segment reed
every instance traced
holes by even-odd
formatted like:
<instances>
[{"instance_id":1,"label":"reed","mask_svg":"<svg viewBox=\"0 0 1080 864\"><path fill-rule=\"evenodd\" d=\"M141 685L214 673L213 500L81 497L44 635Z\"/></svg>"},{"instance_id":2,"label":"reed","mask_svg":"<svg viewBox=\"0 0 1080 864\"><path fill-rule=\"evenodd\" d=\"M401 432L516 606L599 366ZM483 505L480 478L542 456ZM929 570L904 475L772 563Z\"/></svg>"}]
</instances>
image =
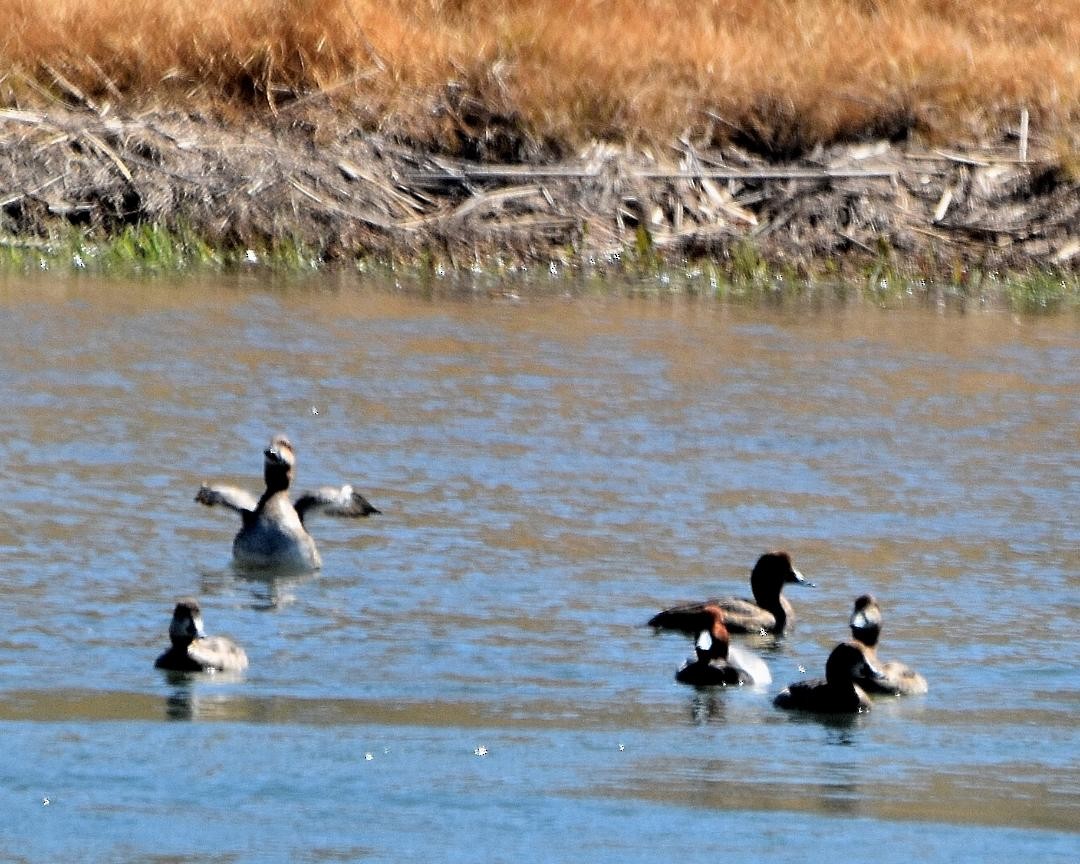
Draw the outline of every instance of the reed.
<instances>
[{"instance_id":1,"label":"reed","mask_svg":"<svg viewBox=\"0 0 1080 864\"><path fill-rule=\"evenodd\" d=\"M5 0L0 12L0 102L12 105L80 94L92 102L164 103L198 109L281 110L297 99L325 93L361 124L458 150L487 133L559 151L594 138L663 143L684 132L716 141L735 139L777 156L804 151L818 143L876 135L922 134L936 139L999 135L1027 107L1035 130L1074 142L1080 118L1080 17L1075 0L729 0L344 0Z\"/></svg>"}]
</instances>

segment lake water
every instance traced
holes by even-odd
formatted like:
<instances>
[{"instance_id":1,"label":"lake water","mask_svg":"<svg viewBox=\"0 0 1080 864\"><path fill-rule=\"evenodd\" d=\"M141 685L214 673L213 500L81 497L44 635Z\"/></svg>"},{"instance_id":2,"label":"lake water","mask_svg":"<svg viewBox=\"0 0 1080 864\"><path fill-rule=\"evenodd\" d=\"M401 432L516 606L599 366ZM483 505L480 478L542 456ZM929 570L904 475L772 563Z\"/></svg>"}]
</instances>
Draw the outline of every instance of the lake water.
<instances>
[{"instance_id":1,"label":"lake water","mask_svg":"<svg viewBox=\"0 0 1080 864\"><path fill-rule=\"evenodd\" d=\"M767 858L774 860L1076 860L1080 854L1080 516L1080 317L802 303L763 307L676 296L428 294L337 278L267 288L248 278L124 283L43 277L0 280L0 611L0 731L0 859L7 861L275 861L606 862ZM271 579L235 571L229 562L236 517L192 501L204 479L260 489L262 450L275 431L288 432L298 451L298 486L351 482L384 511L370 520L313 520L325 567L316 575ZM790 587L798 627L778 643L748 642L770 665L773 685L700 692L674 683L691 641L643 627L651 613L678 600L748 593L748 571L760 552L785 547L817 588ZM872 590L886 611L881 658L906 660L931 682L927 697L879 700L867 716L828 722L776 710L771 699L786 683L821 673L828 650L845 636L853 597ZM199 596L208 630L237 638L252 660L244 677L173 680L154 669L176 598Z\"/></svg>"}]
</instances>

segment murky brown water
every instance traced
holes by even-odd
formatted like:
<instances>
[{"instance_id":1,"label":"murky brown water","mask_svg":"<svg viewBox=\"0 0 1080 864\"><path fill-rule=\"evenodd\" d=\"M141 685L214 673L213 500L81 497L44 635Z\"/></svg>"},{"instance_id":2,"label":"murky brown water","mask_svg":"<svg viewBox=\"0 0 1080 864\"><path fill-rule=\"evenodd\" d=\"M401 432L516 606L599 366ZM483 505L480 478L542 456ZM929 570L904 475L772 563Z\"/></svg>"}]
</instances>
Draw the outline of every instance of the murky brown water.
<instances>
[{"instance_id":1,"label":"murky brown water","mask_svg":"<svg viewBox=\"0 0 1080 864\"><path fill-rule=\"evenodd\" d=\"M1080 532L1080 322L1074 317L1020 318L1001 312L743 307L681 297L435 298L344 281L266 288L245 279L115 284L45 277L0 281L0 472L5 490L0 513L0 722L8 754L0 766L0 856L6 860L274 860L609 861L749 855L798 860L829 854L893 861L1032 856L1041 861L1075 859L1080 806L1077 637ZM321 574L272 580L233 571L228 558L235 520L191 500L203 479L257 488L266 439L287 430L299 450L299 486L352 481L385 512L371 521L312 523L325 561ZM652 635L641 623L669 601L747 591L748 570L761 550L785 546L818 588L789 590L799 616L796 631L776 645L750 642L771 667L773 685L710 693L677 686L672 675L691 648L683 637ZM882 657L904 659L931 681L927 697L882 701L856 722L822 722L777 711L770 700L786 683L821 671L830 646L844 637L852 598L873 590L886 610ZM171 681L153 669L176 596L199 595L209 630L233 635L251 656L250 672L236 680Z\"/></svg>"}]
</instances>

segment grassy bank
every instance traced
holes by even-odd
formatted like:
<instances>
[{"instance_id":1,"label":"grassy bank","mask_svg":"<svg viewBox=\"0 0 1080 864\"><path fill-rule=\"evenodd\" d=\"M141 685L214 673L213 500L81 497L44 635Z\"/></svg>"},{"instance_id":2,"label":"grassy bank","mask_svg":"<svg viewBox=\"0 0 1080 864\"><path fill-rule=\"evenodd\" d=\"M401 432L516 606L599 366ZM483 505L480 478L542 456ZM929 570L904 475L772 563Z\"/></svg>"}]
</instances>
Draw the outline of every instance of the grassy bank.
<instances>
[{"instance_id":1,"label":"grassy bank","mask_svg":"<svg viewBox=\"0 0 1080 864\"><path fill-rule=\"evenodd\" d=\"M0 242L0 277L40 273L131 278L249 274L294 280L328 270L340 276L350 270L396 288L445 294L567 292L623 290L643 294L687 294L737 302L871 302L886 306L927 305L964 310L974 308L1006 308L1025 314L1080 313L1080 273L1056 269L1011 272L957 271L952 279L927 275L901 263L885 251L876 259L858 263L823 260L814 272L798 272L769 262L750 241L739 244L731 256L673 263L658 256L644 241L600 258L549 261L546 266L525 267L493 255L464 269L448 258L424 254L404 260L370 256L357 258L347 263L323 261L318 250L294 240L283 240L255 248L213 246L196 232L140 224L103 239L70 229L46 241Z\"/></svg>"},{"instance_id":2,"label":"grassy bank","mask_svg":"<svg viewBox=\"0 0 1080 864\"><path fill-rule=\"evenodd\" d=\"M166 103L230 112L283 111L318 96L330 97L355 123L456 153L504 160L545 154L564 155L590 139L665 143L685 134L707 146L734 142L775 158L803 153L821 142L918 134L929 140L996 138L1016 126L1021 110L1027 108L1041 144L1080 164L1080 22L1076 0L712 0L321 0L7 0L0 11L0 102L12 108L82 97L96 105Z\"/></svg>"}]
</instances>

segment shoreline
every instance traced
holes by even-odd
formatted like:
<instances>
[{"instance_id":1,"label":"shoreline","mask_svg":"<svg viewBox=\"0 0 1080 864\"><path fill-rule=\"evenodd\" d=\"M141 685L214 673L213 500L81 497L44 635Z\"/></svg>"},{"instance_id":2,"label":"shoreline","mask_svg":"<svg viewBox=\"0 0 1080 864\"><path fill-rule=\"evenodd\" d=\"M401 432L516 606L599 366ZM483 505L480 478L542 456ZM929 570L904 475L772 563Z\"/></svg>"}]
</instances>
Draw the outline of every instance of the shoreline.
<instances>
[{"instance_id":1,"label":"shoreline","mask_svg":"<svg viewBox=\"0 0 1080 864\"><path fill-rule=\"evenodd\" d=\"M1050 276L1075 286L1080 267L1080 176L1040 157L1021 159L1017 141L996 146L935 148L885 141L829 146L795 162L771 162L734 146L699 148L684 139L659 152L597 143L565 162L506 165L465 160L362 131L330 106L226 122L210 115L167 109L130 113L55 105L39 110L0 109L0 254L70 244L72 235L92 244L128 237L138 258L139 237L160 231L226 260L228 250L259 250L259 255L300 254L331 264L367 259L462 270L478 266L621 266L628 259L651 267L705 261L729 279L771 274L795 280L868 278L877 270L899 279L932 280L959 287L989 278Z\"/></svg>"}]
</instances>

